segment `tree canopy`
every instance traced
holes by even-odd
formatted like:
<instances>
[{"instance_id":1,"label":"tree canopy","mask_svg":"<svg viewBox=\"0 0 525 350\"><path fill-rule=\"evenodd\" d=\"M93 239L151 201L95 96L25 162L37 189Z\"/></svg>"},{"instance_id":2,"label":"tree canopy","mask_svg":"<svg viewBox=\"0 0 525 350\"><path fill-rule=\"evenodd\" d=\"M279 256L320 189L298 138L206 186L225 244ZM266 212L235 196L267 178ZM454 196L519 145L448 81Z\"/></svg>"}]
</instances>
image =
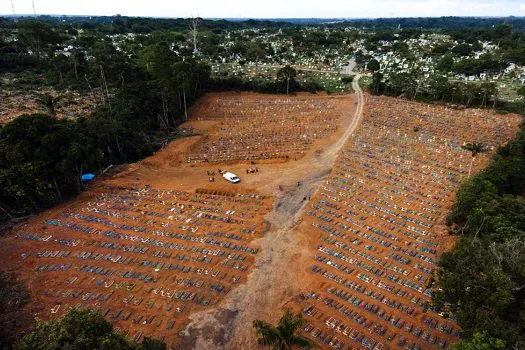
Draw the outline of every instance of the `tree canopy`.
<instances>
[{"instance_id":1,"label":"tree canopy","mask_svg":"<svg viewBox=\"0 0 525 350\"><path fill-rule=\"evenodd\" d=\"M452 230L460 236L460 240L452 251L443 254L440 261L440 268L437 278L437 286L434 296L434 303L440 309L453 311L466 337L474 336L474 340L459 349L511 348L525 343L525 162L525 132L521 131L516 139L510 142L499 150L492 163L485 171L469 179L461 188L457 194L456 201L448 218ZM499 347L475 347L479 343L487 343L489 338L503 339L507 345ZM477 147L472 147L472 153L476 152Z\"/></svg>"},{"instance_id":2,"label":"tree canopy","mask_svg":"<svg viewBox=\"0 0 525 350\"><path fill-rule=\"evenodd\" d=\"M91 84L98 84L104 92L104 103L90 114L75 120L55 119L57 107L61 97L42 93L37 100L48 113L22 116L0 128L0 221L34 212L56 204L66 198L83 190L80 177L84 171L97 172L109 165L136 161L150 155L157 147L160 139L183 121L186 108L199 96L200 90L208 81L210 74L210 66L200 61L178 62L165 45L160 43L144 48L135 61L129 59L102 40L94 46L94 61L89 64L78 61L75 67L67 66L62 72L64 81L77 81L76 76L84 70L84 80Z\"/></svg>"},{"instance_id":3,"label":"tree canopy","mask_svg":"<svg viewBox=\"0 0 525 350\"><path fill-rule=\"evenodd\" d=\"M290 83L295 81L295 79L297 75L297 71L289 65L286 65L278 70L277 75L277 79L286 82L286 94L289 94L290 87Z\"/></svg>"},{"instance_id":4,"label":"tree canopy","mask_svg":"<svg viewBox=\"0 0 525 350\"><path fill-rule=\"evenodd\" d=\"M499 339L488 337L487 335L479 333L475 333L472 340L460 342L452 345L452 350L496 350L505 348L505 342Z\"/></svg>"},{"instance_id":5,"label":"tree canopy","mask_svg":"<svg viewBox=\"0 0 525 350\"><path fill-rule=\"evenodd\" d=\"M256 330L258 344L268 346L275 350L290 350L294 348L306 348L308 349L313 347L313 342L307 338L299 336L294 333L298 330L306 323L301 314L295 316L287 309L281 318L277 326L273 326L266 322L259 320L253 321L253 326Z\"/></svg>"},{"instance_id":6,"label":"tree canopy","mask_svg":"<svg viewBox=\"0 0 525 350\"><path fill-rule=\"evenodd\" d=\"M380 67L380 63L375 59L371 59L368 63L367 65L367 69L373 72L375 72L379 71Z\"/></svg>"},{"instance_id":7,"label":"tree canopy","mask_svg":"<svg viewBox=\"0 0 525 350\"><path fill-rule=\"evenodd\" d=\"M106 350L165 350L166 346L164 343L148 338L137 344L129 341L123 336L115 332L112 325L96 312L88 309L84 310L75 309L71 309L62 319L45 322L40 322L35 330L25 335L15 346L15 350L57 350L62 349L91 350L95 349Z\"/></svg>"}]
</instances>

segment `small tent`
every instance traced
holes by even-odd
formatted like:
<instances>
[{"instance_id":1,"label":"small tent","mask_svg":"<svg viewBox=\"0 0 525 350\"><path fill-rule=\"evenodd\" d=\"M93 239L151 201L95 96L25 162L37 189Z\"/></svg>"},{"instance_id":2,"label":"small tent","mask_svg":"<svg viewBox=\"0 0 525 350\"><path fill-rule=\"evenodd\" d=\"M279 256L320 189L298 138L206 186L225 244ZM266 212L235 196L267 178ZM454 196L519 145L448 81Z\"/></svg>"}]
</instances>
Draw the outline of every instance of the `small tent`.
<instances>
[{"instance_id":1,"label":"small tent","mask_svg":"<svg viewBox=\"0 0 525 350\"><path fill-rule=\"evenodd\" d=\"M83 182L92 182L95 178L96 176L93 174L85 174L81 176L82 183Z\"/></svg>"}]
</instances>

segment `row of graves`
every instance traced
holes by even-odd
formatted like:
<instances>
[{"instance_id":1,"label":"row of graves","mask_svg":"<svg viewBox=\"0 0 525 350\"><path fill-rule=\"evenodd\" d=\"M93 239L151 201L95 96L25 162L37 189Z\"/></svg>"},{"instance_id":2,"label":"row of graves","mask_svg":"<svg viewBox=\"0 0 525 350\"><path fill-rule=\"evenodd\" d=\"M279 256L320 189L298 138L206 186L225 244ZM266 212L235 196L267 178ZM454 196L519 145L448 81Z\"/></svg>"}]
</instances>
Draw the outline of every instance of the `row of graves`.
<instances>
[{"instance_id":1,"label":"row of graves","mask_svg":"<svg viewBox=\"0 0 525 350\"><path fill-rule=\"evenodd\" d=\"M250 244L253 239L261 236L266 228L262 218L271 208L271 200L253 193L236 193L199 190L193 193L180 191L133 187L113 187L97 193L91 200L28 227L17 233L18 239L24 241L22 256L24 260L20 273L28 279L37 304L42 305L41 318L61 317L72 307L96 309L122 333L137 341L146 336L155 337L171 344L177 341L177 335L190 313L214 306L236 285L244 282L259 250Z\"/></svg>"},{"instance_id":2,"label":"row of graves","mask_svg":"<svg viewBox=\"0 0 525 350\"><path fill-rule=\"evenodd\" d=\"M458 111L438 106L430 106L384 97L369 97L363 123L342 149L331 174L321 187L306 210L305 218L310 242L311 262L307 267L312 280L297 301L308 323L303 331L324 348L345 349L445 349L458 339L459 330L453 316L433 311L431 303L433 277L448 234L442 230L447 213L453 203L454 194L468 174L472 155L460 146L466 142L480 141L494 148L514 137L521 119L515 115L497 115L485 110ZM493 151L476 157L474 169L478 170L487 163Z\"/></svg>"},{"instance_id":3,"label":"row of graves","mask_svg":"<svg viewBox=\"0 0 525 350\"><path fill-rule=\"evenodd\" d=\"M214 162L221 162L249 160L281 159L285 160L301 158L308 151L314 141L327 138L334 134L343 121L343 112L349 108L343 108L343 104L348 103L348 99L332 97L310 95L306 96L279 97L256 94L244 94L232 95L210 94L201 99L200 103L193 109L190 118L192 120L212 120L220 123L209 140L197 146L186 158L187 163Z\"/></svg>"}]
</instances>

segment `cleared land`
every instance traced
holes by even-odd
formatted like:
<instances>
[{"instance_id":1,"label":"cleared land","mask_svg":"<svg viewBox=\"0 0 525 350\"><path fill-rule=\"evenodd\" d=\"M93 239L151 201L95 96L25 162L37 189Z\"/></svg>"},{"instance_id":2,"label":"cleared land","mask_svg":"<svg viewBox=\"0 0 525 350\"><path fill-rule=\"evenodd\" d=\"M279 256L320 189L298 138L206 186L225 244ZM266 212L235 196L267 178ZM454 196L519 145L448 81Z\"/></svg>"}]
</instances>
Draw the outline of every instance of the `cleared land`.
<instances>
[{"instance_id":1,"label":"cleared land","mask_svg":"<svg viewBox=\"0 0 525 350\"><path fill-rule=\"evenodd\" d=\"M475 171L482 169L488 162L492 153L477 156L473 161L470 153L461 148L462 143L478 141L494 147L509 140L517 131L520 118L514 115L500 116L485 110L462 111L389 98L368 97L361 127L348 139L331 170L330 157L319 155L318 163L329 162L329 169L312 166L301 185L288 191L279 197L274 211L268 216L273 228L260 240L263 248L245 285L235 289L216 310L208 310L191 316L192 321L184 333L184 347L239 349L254 348L256 343L253 330L248 326L254 318L276 322L285 307L304 313L309 323L303 332L325 348L447 348L451 342L457 341L458 328L453 319L446 319L428 309L431 294L428 286L440 254L454 245L454 239L447 234L444 219L461 181L467 177L471 162ZM300 204L304 194L316 193L308 204Z\"/></svg>"},{"instance_id":2,"label":"cleared land","mask_svg":"<svg viewBox=\"0 0 525 350\"><path fill-rule=\"evenodd\" d=\"M112 176L101 177L91 189L72 201L35 217L3 238L0 251L11 262L6 268L17 271L32 293L31 313L40 318L45 319L62 316L71 306L96 307L123 332L136 339L149 335L164 339L167 343L178 343L178 331L185 325L190 314L215 307L237 285L245 283L261 247L253 242L267 231L269 225L264 219L281 188L290 188L298 174L301 178L308 169L307 158L283 164L283 159L266 159L264 164L257 163L258 172L247 175L243 171L256 166L249 162L230 165L226 168L241 175L242 183L237 185L226 183L217 172L221 164L187 163L187 156L209 141L217 125L192 119L185 127L196 129L201 135L180 139L155 155ZM303 95L285 100L280 97L249 94L229 94L224 96L226 101L234 95L249 106L254 98L269 100L279 112L290 109L298 111L297 115L287 112L291 122L274 124L274 132L291 132L309 115L304 113L304 101L309 98L320 103L341 103L351 110L355 104L351 96L331 98L325 95ZM312 156L341 132L339 126L349 122L350 118L341 118L330 125L331 133L325 133L323 140L312 140L302 153ZM271 117L262 112L249 117L257 120ZM214 173L215 182L209 182L210 172ZM299 168L295 175L287 175ZM269 144L274 140L267 135Z\"/></svg>"},{"instance_id":3,"label":"cleared land","mask_svg":"<svg viewBox=\"0 0 525 350\"><path fill-rule=\"evenodd\" d=\"M348 101L341 98L328 98L324 96L303 95L296 97L279 97L256 94L231 95L221 94L208 94L191 110L190 120L205 121L216 121L213 132L197 149L189 154L186 159L188 163L205 162L224 162L244 160L293 159L302 158L316 140L325 140L335 132L343 119L344 104Z\"/></svg>"},{"instance_id":4,"label":"cleared land","mask_svg":"<svg viewBox=\"0 0 525 350\"><path fill-rule=\"evenodd\" d=\"M287 305L302 310L309 322L304 332L318 342L334 348L363 347L372 349L391 348L446 348L457 339L459 330L452 319L446 319L428 309L431 296L429 286L440 254L455 243L444 227L445 218L461 181L467 177L472 159L471 154L460 147L463 143L477 141L494 147L509 140L515 133L520 120L518 116L499 116L487 111L475 110L459 111L380 97L371 97L367 102L367 109L361 126L342 150L331 174L319 190L306 210L304 221L297 231L301 232L309 251L294 265L309 269L307 279L301 281L303 292ZM490 154L474 158L474 168L479 170L487 164Z\"/></svg>"},{"instance_id":5,"label":"cleared land","mask_svg":"<svg viewBox=\"0 0 525 350\"><path fill-rule=\"evenodd\" d=\"M420 349L447 346L456 339L458 328L454 323L426 309L431 296L427 287L440 254L455 243L444 231L443 221L461 181L466 178L473 157L460 147L463 143L477 141L494 147L511 139L521 119L514 115L499 116L484 110L456 110L382 97L366 97L363 116L363 95L354 83L355 96L300 95L287 97L255 94L210 94L190 111L190 119L183 127L197 131L198 135L177 140L158 153L111 176L99 177L95 186L72 201L33 218L1 239L0 252L9 263L3 267L18 272L32 293L31 312L43 320L61 316L72 306L96 307L123 332L136 339L146 335L157 337L183 348L254 349L253 318L276 322L285 306L304 313L309 323L303 332L325 348L398 348L417 343ZM233 171L243 179L238 186L225 182L218 173L219 169ZM473 172L484 168L495 149L474 159ZM259 170L248 174L250 168Z\"/></svg>"},{"instance_id":6,"label":"cleared land","mask_svg":"<svg viewBox=\"0 0 525 350\"><path fill-rule=\"evenodd\" d=\"M89 93L82 95L76 92L59 93L51 89L43 89L35 93L30 93L23 91L7 91L0 93L0 124L4 124L9 122L24 114L45 113L50 113L39 101L43 95L48 95L53 97L56 102L56 110L57 118L61 118L74 119L88 115L98 106L103 104L104 98L101 91Z\"/></svg>"},{"instance_id":7,"label":"cleared land","mask_svg":"<svg viewBox=\"0 0 525 350\"><path fill-rule=\"evenodd\" d=\"M40 316L44 318L62 314L73 306L97 308L115 325L135 339L139 339L144 335L154 334L172 343L176 336L176 330L192 311L217 303L235 284L243 282L258 250L249 245L249 241L263 233L265 228L262 218L269 210L271 201L257 194L207 190L189 192L129 186L116 188L110 187L90 192L90 198L39 218L40 223L23 228L7 241L16 240L17 248L23 251L17 258L20 264L19 271L29 282L29 287L41 309Z\"/></svg>"}]
</instances>

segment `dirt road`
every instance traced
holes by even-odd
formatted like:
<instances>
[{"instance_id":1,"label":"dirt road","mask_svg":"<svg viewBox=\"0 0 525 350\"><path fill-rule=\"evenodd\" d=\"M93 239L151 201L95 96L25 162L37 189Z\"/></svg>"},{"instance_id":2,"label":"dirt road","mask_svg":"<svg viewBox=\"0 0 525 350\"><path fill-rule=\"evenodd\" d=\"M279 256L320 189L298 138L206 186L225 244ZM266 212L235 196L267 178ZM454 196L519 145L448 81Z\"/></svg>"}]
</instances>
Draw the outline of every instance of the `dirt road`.
<instances>
[{"instance_id":1,"label":"dirt road","mask_svg":"<svg viewBox=\"0 0 525 350\"><path fill-rule=\"evenodd\" d=\"M352 57L349 61L347 65L343 67L342 71L341 69L341 74L345 74L349 75L353 74L353 71L356 65L356 62L354 57Z\"/></svg>"},{"instance_id":2,"label":"dirt road","mask_svg":"<svg viewBox=\"0 0 525 350\"><path fill-rule=\"evenodd\" d=\"M309 175L295 179L301 185L290 187L277 198L274 209L267 219L271 226L265 236L254 243L260 247L260 252L246 283L233 290L217 308L194 314L190 318L190 324L181 332L182 340L181 349L247 349L256 348L255 335L251 324L254 319L262 319L274 322L280 315L280 309L286 301L301 292L301 281L305 280L297 275L305 272L303 267L292 267L307 254L301 243L301 233L294 229L300 221L301 216L307 203L304 199L313 196L319 186L331 171L339 150L361 122L363 107L363 94L358 82L360 76L356 75L352 86L357 95L357 107L353 116L349 116L350 120L345 131L337 141L314 156L311 162L307 163L308 171L299 173Z\"/></svg>"}]
</instances>

